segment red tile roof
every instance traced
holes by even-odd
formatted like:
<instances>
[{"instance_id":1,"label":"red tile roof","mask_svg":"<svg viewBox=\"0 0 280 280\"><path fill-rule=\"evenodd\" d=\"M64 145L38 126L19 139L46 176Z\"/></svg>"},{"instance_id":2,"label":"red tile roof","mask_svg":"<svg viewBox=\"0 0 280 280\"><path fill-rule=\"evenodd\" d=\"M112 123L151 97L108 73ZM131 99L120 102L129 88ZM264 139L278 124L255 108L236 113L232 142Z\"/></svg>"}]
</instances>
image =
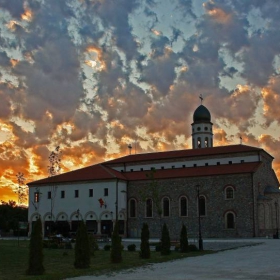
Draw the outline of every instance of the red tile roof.
<instances>
[{"instance_id":1,"label":"red tile roof","mask_svg":"<svg viewBox=\"0 0 280 280\"><path fill-rule=\"evenodd\" d=\"M140 154L130 155L119 158L105 162L106 165L137 162L152 161L173 159L176 158L184 158L202 156L208 156L237 153L252 152L265 151L262 149L254 147L243 145L229 145L227 146L223 146L207 148L197 149L193 149L179 150L171 151L159 152Z\"/></svg>"},{"instance_id":2,"label":"red tile roof","mask_svg":"<svg viewBox=\"0 0 280 280\"><path fill-rule=\"evenodd\" d=\"M55 176L35 181L28 183L29 186L41 184L45 184L62 183L67 182L88 181L96 180L113 179L119 179L126 180L126 179L123 175L123 174L113 169L107 167L101 164L97 164L69 172Z\"/></svg>"},{"instance_id":3,"label":"red tile roof","mask_svg":"<svg viewBox=\"0 0 280 280\"><path fill-rule=\"evenodd\" d=\"M101 164L98 164L70 172L36 181L27 184L30 186L59 183L75 182L84 181L89 181L109 179L117 179L130 181L143 180L148 180L147 175L152 173L149 170L143 171L128 172L122 173L107 167ZM192 177L211 176L220 175L239 174L250 173L255 172L262 162L254 162L252 163L245 163L235 164L206 166L198 167L181 168L169 169L161 169L157 170L154 174L155 179L181 178Z\"/></svg>"},{"instance_id":4,"label":"red tile roof","mask_svg":"<svg viewBox=\"0 0 280 280\"><path fill-rule=\"evenodd\" d=\"M243 163L235 164L219 165L195 167L180 168L170 169L160 169L155 171L154 176L155 179L181 178L192 177L212 176L219 175L242 174L255 172L262 163L260 162L253 162L251 163ZM151 171L147 170L148 171L143 171L129 172L123 173L127 179L129 181L144 180L148 180L147 175L151 174Z\"/></svg>"}]
</instances>

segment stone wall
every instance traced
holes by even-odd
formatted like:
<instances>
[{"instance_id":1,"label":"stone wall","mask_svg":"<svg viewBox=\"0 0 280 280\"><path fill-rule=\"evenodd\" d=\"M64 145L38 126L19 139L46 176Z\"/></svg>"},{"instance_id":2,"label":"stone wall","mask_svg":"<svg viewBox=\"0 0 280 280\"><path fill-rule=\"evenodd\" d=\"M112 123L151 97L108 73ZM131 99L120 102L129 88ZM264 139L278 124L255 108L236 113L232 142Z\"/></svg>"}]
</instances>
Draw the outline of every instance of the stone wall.
<instances>
[{"instance_id":1,"label":"stone wall","mask_svg":"<svg viewBox=\"0 0 280 280\"><path fill-rule=\"evenodd\" d=\"M252 178L251 174L241 174L237 175L211 176L204 177L157 180L160 200L165 196L169 197L170 201L170 217L159 218L155 208L153 218L145 218L145 199L153 195L149 192L151 181L128 182L128 200L134 197L137 201L137 218L128 218L128 234L132 237L140 236L142 224L144 222L148 223L151 237L160 237L160 225L166 223L169 229L172 240L179 238L182 223L186 223L188 230L189 237L197 237L198 233L197 191L196 185L200 184L200 195L205 196L206 200L206 217L201 217L202 237L252 237L254 232L253 227L253 191ZM179 198L183 195L188 198L188 217L179 217ZM236 223L234 229L226 229L225 222L225 214L228 210L236 214ZM224 189L226 185L231 185L235 188L233 200L225 200Z\"/></svg>"}]
</instances>

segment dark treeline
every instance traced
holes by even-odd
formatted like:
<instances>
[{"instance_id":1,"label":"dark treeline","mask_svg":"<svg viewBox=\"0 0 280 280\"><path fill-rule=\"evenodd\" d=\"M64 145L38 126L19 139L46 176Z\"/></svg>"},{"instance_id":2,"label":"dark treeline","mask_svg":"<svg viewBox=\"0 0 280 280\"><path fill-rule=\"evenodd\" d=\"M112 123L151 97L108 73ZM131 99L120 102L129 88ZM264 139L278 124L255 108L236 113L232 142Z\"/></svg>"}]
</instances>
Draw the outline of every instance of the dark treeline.
<instances>
[{"instance_id":1,"label":"dark treeline","mask_svg":"<svg viewBox=\"0 0 280 280\"><path fill-rule=\"evenodd\" d=\"M17 235L18 233L19 226L19 222L27 222L28 220L28 209L27 207L17 206L16 202L11 200L8 202L1 201L0 206L0 233L2 236L9 235ZM26 235L27 231L28 230L20 229L20 235Z\"/></svg>"}]
</instances>

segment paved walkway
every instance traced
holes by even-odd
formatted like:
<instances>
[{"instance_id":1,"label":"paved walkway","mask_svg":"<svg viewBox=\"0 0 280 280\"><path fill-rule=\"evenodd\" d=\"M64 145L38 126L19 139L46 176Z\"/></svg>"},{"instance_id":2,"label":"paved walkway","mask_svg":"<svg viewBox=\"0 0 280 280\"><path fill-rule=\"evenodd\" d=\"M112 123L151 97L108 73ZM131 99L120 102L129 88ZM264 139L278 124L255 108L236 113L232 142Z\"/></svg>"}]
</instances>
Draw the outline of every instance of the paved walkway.
<instances>
[{"instance_id":1,"label":"paved walkway","mask_svg":"<svg viewBox=\"0 0 280 280\"><path fill-rule=\"evenodd\" d=\"M255 246L244 247L232 250L222 251L215 254L201 256L183 259L165 263L155 264L136 269L126 270L116 273L108 275L96 276L87 276L72 278L74 280L103 280L107 279L112 280L161 280L198 280L211 279L220 280L243 279L249 280L253 279L266 280L280 280L280 240L267 239L239 240L221 241L216 241L217 243L226 242L234 243L235 242L262 242L262 244ZM209 243L214 241L210 240Z\"/></svg>"}]
</instances>

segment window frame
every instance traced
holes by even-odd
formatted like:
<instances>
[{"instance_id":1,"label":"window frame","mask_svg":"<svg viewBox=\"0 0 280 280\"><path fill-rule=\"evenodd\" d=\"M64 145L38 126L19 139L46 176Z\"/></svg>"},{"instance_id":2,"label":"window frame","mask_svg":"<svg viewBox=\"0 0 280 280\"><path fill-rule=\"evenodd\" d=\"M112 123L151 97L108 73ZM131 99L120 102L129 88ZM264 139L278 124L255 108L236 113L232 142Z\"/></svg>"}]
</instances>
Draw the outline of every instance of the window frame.
<instances>
[{"instance_id":1,"label":"window frame","mask_svg":"<svg viewBox=\"0 0 280 280\"><path fill-rule=\"evenodd\" d=\"M34 203L36 203L40 202L40 193L41 192L37 191L35 192L34 193Z\"/></svg>"},{"instance_id":2,"label":"window frame","mask_svg":"<svg viewBox=\"0 0 280 280\"><path fill-rule=\"evenodd\" d=\"M145 218L153 218L153 200L151 198L147 198L149 199L146 199L145 206ZM149 210L151 213L152 214L148 216L147 213L148 215L148 207L152 208ZM148 206L148 201L151 201L151 204L149 205Z\"/></svg>"},{"instance_id":3,"label":"window frame","mask_svg":"<svg viewBox=\"0 0 280 280\"><path fill-rule=\"evenodd\" d=\"M131 198L130 200L129 198L129 205L128 203L129 210L128 215L129 213L129 218L137 218L137 202L135 198ZM134 203L134 215L131 215L132 208L131 205L133 201Z\"/></svg>"},{"instance_id":4,"label":"window frame","mask_svg":"<svg viewBox=\"0 0 280 280\"><path fill-rule=\"evenodd\" d=\"M109 196L109 189L108 188L104 188L104 196Z\"/></svg>"},{"instance_id":5,"label":"window frame","mask_svg":"<svg viewBox=\"0 0 280 280\"><path fill-rule=\"evenodd\" d=\"M89 189L89 197L93 197L93 189Z\"/></svg>"},{"instance_id":6,"label":"window frame","mask_svg":"<svg viewBox=\"0 0 280 280\"><path fill-rule=\"evenodd\" d=\"M188 217L188 199L187 197L183 195L184 196L180 196L179 201L179 216L182 217ZM186 215L182 215L182 199L185 199L186 201L186 207L185 212L186 210Z\"/></svg>"},{"instance_id":7,"label":"window frame","mask_svg":"<svg viewBox=\"0 0 280 280\"><path fill-rule=\"evenodd\" d=\"M224 199L227 200L234 200L235 196L235 188L233 186L229 185L225 187L224 190ZM230 190L232 194L232 197L228 195L229 193Z\"/></svg>"},{"instance_id":8,"label":"window frame","mask_svg":"<svg viewBox=\"0 0 280 280\"><path fill-rule=\"evenodd\" d=\"M79 197L79 190L75 189L77 190L74 190L74 197L77 198Z\"/></svg>"},{"instance_id":9,"label":"window frame","mask_svg":"<svg viewBox=\"0 0 280 280\"><path fill-rule=\"evenodd\" d=\"M232 230L236 229L236 214L232 211L227 211L224 216L225 224L225 229L228 230ZM233 226L234 227L229 227L229 220L228 216L231 215L232 215L233 221L232 220Z\"/></svg>"},{"instance_id":10,"label":"window frame","mask_svg":"<svg viewBox=\"0 0 280 280\"><path fill-rule=\"evenodd\" d=\"M170 217L170 198L166 196L162 198L162 217ZM166 205L165 207L165 202L168 202L168 208ZM167 210L167 213L164 212Z\"/></svg>"},{"instance_id":11,"label":"window frame","mask_svg":"<svg viewBox=\"0 0 280 280\"><path fill-rule=\"evenodd\" d=\"M64 199L65 197L65 191L63 190L61 190L60 198Z\"/></svg>"},{"instance_id":12,"label":"window frame","mask_svg":"<svg viewBox=\"0 0 280 280\"><path fill-rule=\"evenodd\" d=\"M201 217L203 217L207 216L206 197L204 195L200 195L198 199L197 208L197 212L199 216L199 213ZM200 206L200 202L203 198L204 202L204 213L202 213L201 208L202 206ZM200 208L198 208L199 206Z\"/></svg>"}]
</instances>

